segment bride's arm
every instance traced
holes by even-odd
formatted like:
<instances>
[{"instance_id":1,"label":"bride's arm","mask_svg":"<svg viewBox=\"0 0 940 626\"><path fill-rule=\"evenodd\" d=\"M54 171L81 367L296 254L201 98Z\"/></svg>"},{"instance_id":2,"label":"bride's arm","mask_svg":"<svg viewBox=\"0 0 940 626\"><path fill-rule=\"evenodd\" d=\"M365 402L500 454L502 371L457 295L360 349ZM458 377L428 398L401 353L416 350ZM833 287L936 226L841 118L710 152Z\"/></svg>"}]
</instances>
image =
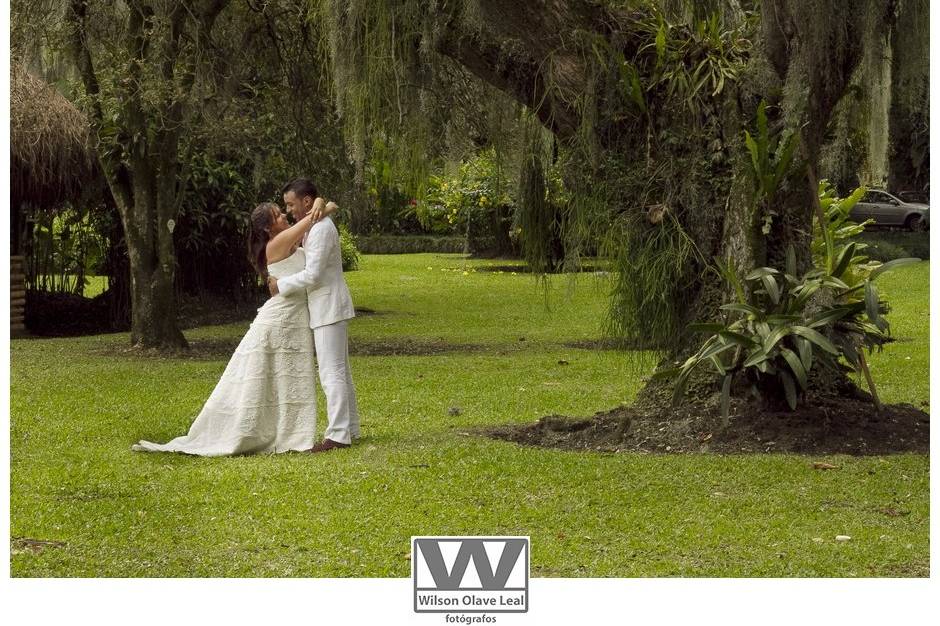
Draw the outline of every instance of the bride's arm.
<instances>
[{"instance_id":1,"label":"bride's arm","mask_svg":"<svg viewBox=\"0 0 940 626\"><path fill-rule=\"evenodd\" d=\"M322 198L318 197L315 201L315 203L312 209L313 219L313 223L317 223L323 218L334 214L339 208L335 202L331 201L327 202Z\"/></svg>"},{"instance_id":2,"label":"bride's arm","mask_svg":"<svg viewBox=\"0 0 940 626\"><path fill-rule=\"evenodd\" d=\"M311 212L313 215L312 223L317 223L322 219L335 213L339 207L334 201L325 202L323 198L317 198L317 199Z\"/></svg>"},{"instance_id":3,"label":"bride's arm","mask_svg":"<svg viewBox=\"0 0 940 626\"><path fill-rule=\"evenodd\" d=\"M317 197L314 202L312 209L294 225L278 234L267 244L266 252L267 258L283 258L289 256L291 249L295 243L301 240L313 224L325 217L334 214L338 208L335 202L326 203L323 198Z\"/></svg>"},{"instance_id":4,"label":"bride's arm","mask_svg":"<svg viewBox=\"0 0 940 626\"><path fill-rule=\"evenodd\" d=\"M278 259L285 258L290 255L291 249L295 243L301 240L305 234L316 220L317 216L324 210L325 201L321 198L317 198L314 202L313 208L302 218L292 226L274 236L268 243L266 247L266 256L270 259Z\"/></svg>"}]
</instances>

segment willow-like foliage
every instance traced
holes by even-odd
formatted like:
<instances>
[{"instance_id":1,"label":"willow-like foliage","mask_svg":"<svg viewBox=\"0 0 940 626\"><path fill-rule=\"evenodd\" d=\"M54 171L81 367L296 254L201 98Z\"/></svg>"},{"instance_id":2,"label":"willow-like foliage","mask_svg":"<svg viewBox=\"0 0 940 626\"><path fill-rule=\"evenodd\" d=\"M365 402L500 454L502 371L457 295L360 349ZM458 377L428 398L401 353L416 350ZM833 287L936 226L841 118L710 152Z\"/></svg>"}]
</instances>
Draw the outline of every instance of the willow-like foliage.
<instances>
[{"instance_id":1,"label":"willow-like foliage","mask_svg":"<svg viewBox=\"0 0 940 626\"><path fill-rule=\"evenodd\" d=\"M331 92L343 124L346 144L360 175L370 158L379 157L394 179L419 198L424 190L430 166L455 162L484 145L502 147L512 140L519 107L501 92L470 76L466 70L434 51L440 21L450 15L440 3L403 0L376 2L368 0L311 0L316 18L323 23L321 44L331 64L333 80Z\"/></svg>"},{"instance_id":2,"label":"willow-like foliage","mask_svg":"<svg viewBox=\"0 0 940 626\"><path fill-rule=\"evenodd\" d=\"M527 149L523 151L519 177L517 224L521 229L521 236L523 256L532 271L541 276L553 269L553 263L557 261L557 251L553 249L553 242L558 240L560 226L556 218L556 212L546 197L548 193L545 174L545 151L541 128L534 123L530 123L527 133Z\"/></svg>"},{"instance_id":3,"label":"willow-like foliage","mask_svg":"<svg viewBox=\"0 0 940 626\"><path fill-rule=\"evenodd\" d=\"M536 273L578 269L584 257L598 255L612 261L611 304L606 328L633 342L661 346L675 345L682 333L684 299L676 292L702 275L705 255L692 256L695 243L685 229L704 221L693 214L720 203L715 190L729 174L727 162L714 156L725 149L718 122L718 103L725 83L732 84L747 52L738 29L749 15L736 3L726 13L741 22L730 24L698 4L677 2L661 7L653 2L611 3L611 7L639 8L642 18L618 23L621 32L609 39L577 29L564 36L567 49L548 53L541 61L539 76L544 82L546 103L564 103L558 114L569 112L577 127L563 132L564 121L541 114L538 132L531 129L537 109L506 105L513 100L479 80L439 51L443 40L450 47L502 29L482 2L312 0L324 27L334 79L333 92L353 157L361 166L379 149L385 166L418 195L431 164L461 157L483 145L501 144L498 153L519 190L517 216L526 260ZM549 198L546 171L550 166L563 177L565 192ZM667 219L654 225L646 221L649 205L668 204ZM525 56L509 42L497 52L507 67ZM575 59L584 71L575 78L567 67ZM544 128L556 127L554 142Z\"/></svg>"},{"instance_id":4,"label":"willow-like foliage","mask_svg":"<svg viewBox=\"0 0 940 626\"><path fill-rule=\"evenodd\" d=\"M418 189L431 160L460 155L460 148L473 150L500 139L509 147L500 152L517 176L524 252L536 272L578 267L583 257L597 255L610 261L611 296L607 328L626 340L675 353L688 341L687 323L715 313L722 296L709 286L721 282L710 274L713 257L728 254L728 207L745 205L732 219L743 220L741 249L774 256L773 240L798 242L811 206L802 172L781 188L780 195L799 193L795 202L781 204L784 214L800 203L792 220L766 208L750 208L731 184L742 173L743 131L762 98L773 99L773 132L805 128L806 158L815 159L825 138L830 112L844 93L846 69L857 64L861 43L884 18L884 0L844 3L833 0L783 0L715 2L656 1L556 2L541 7L498 0L419 1L315 0L327 19L336 97L353 151L360 162L367 158L371 141L382 141L393 169ZM485 128L467 143L466 126L455 123L461 112L474 109L466 95L492 94L493 102L508 99L478 86L486 81L525 105L516 118L497 131ZM551 151L525 131L532 117L555 135ZM564 202L548 201L548 168L562 173ZM767 28L766 19L797 29L798 37L786 40L786 29ZM564 261L557 262L555 242L560 242ZM759 223L771 224L771 230L761 235ZM746 240L766 236L768 245ZM767 261L750 256L740 262Z\"/></svg>"}]
</instances>

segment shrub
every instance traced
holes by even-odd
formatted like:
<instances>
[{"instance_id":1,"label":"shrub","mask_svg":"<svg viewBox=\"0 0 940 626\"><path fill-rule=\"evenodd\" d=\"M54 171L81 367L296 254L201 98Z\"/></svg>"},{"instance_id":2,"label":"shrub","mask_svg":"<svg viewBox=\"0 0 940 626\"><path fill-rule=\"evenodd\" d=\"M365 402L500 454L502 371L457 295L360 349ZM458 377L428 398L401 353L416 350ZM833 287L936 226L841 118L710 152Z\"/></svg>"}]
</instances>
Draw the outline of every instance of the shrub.
<instances>
[{"instance_id":1,"label":"shrub","mask_svg":"<svg viewBox=\"0 0 940 626\"><path fill-rule=\"evenodd\" d=\"M930 259L930 244L928 232L904 232L877 231L873 232L865 232L860 235L859 240L865 242L868 246L866 253L874 260L885 262L898 258L915 257L926 260Z\"/></svg>"},{"instance_id":2,"label":"shrub","mask_svg":"<svg viewBox=\"0 0 940 626\"><path fill-rule=\"evenodd\" d=\"M27 290L24 323L31 334L39 336L74 336L104 333L113 331L108 314L108 291L93 298L89 298L75 294L37 290Z\"/></svg>"},{"instance_id":3,"label":"shrub","mask_svg":"<svg viewBox=\"0 0 940 626\"><path fill-rule=\"evenodd\" d=\"M465 161L453 172L430 176L424 198L412 205L414 213L424 228L435 234L466 234L468 249L471 253L493 250L500 253L510 253L512 249L510 233L515 205L515 200L511 193L511 186L505 172L501 171L494 149L488 149Z\"/></svg>"},{"instance_id":4,"label":"shrub","mask_svg":"<svg viewBox=\"0 0 940 626\"><path fill-rule=\"evenodd\" d=\"M338 228L340 239L340 244L342 260L342 267L343 271L352 271L358 269L358 262L361 254L357 248L354 236L349 231L345 224L339 224Z\"/></svg>"},{"instance_id":5,"label":"shrub","mask_svg":"<svg viewBox=\"0 0 940 626\"><path fill-rule=\"evenodd\" d=\"M437 253L465 253L465 237L455 237L420 235L399 236L393 235L372 235L357 238L360 251L365 254L403 254L432 252Z\"/></svg>"}]
</instances>

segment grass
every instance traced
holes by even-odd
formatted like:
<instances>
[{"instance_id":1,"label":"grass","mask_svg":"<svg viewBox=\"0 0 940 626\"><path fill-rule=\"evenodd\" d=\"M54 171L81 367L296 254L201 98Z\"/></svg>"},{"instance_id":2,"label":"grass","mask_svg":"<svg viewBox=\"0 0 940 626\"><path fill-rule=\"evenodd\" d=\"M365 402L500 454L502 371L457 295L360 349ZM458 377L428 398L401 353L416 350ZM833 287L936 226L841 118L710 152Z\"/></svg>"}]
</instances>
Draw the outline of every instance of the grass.
<instances>
[{"instance_id":1,"label":"grass","mask_svg":"<svg viewBox=\"0 0 940 626\"><path fill-rule=\"evenodd\" d=\"M93 298L107 290L108 286L108 277L100 275L85 275L86 283L82 295L87 298ZM52 276L47 278L51 283Z\"/></svg>"},{"instance_id":2,"label":"grass","mask_svg":"<svg viewBox=\"0 0 940 626\"><path fill-rule=\"evenodd\" d=\"M11 341L11 537L63 542L35 552L14 541L10 565L13 576L409 576L411 535L513 534L531 536L533 576L925 576L929 574L928 456L910 454L872 457L769 455L699 456L579 453L521 447L472 435L469 429L492 424L530 422L545 414L589 415L632 399L649 370L642 360L612 351L567 348L567 341L598 338L606 300L602 281L584 275L570 294L567 278L555 277L549 310L531 275L472 271L495 262L465 261L457 255L364 256L360 270L347 275L357 306L376 310L350 324L351 341L362 348L406 339L471 344L477 348L429 356L353 356L352 366L362 411L363 441L349 450L314 457L299 454L215 459L131 453L129 445L141 438L164 441L184 432L219 378L228 357L161 359L95 353L126 345L128 334ZM901 339L870 359L885 402L926 403L928 396L928 262L883 276L879 285L893 303L893 331ZM186 331L195 346L214 341L238 342L247 322ZM824 473L810 468L816 459L841 466ZM326 418L320 393L321 429Z\"/></svg>"}]
</instances>

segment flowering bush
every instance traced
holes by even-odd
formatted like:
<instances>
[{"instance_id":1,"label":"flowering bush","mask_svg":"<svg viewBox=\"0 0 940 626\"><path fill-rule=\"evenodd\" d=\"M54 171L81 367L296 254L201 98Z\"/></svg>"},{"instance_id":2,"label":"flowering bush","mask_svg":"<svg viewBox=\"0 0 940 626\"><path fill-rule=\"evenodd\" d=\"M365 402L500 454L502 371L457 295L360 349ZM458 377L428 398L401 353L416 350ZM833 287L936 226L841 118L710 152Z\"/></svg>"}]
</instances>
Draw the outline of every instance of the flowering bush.
<instances>
[{"instance_id":1,"label":"flowering bush","mask_svg":"<svg viewBox=\"0 0 940 626\"><path fill-rule=\"evenodd\" d=\"M506 173L501 171L494 151L490 149L481 152L472 158L463 162L453 171L430 176L424 197L413 207L417 218L427 230L439 234L466 234L471 251L495 247L502 238L508 240L515 204L515 199L512 192L513 186Z\"/></svg>"}]
</instances>

